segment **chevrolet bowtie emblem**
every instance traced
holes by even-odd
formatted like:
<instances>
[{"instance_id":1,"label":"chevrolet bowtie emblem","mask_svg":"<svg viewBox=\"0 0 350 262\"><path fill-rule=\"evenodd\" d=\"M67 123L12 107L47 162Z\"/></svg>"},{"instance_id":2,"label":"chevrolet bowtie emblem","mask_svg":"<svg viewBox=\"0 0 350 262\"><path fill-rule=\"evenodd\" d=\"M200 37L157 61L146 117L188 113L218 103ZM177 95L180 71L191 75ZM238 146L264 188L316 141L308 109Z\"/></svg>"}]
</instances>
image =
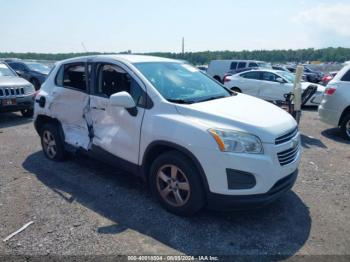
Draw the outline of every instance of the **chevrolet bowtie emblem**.
<instances>
[{"instance_id":1,"label":"chevrolet bowtie emblem","mask_svg":"<svg viewBox=\"0 0 350 262\"><path fill-rule=\"evenodd\" d=\"M293 138L291 141L291 146L294 150L298 145L298 139L297 138Z\"/></svg>"}]
</instances>

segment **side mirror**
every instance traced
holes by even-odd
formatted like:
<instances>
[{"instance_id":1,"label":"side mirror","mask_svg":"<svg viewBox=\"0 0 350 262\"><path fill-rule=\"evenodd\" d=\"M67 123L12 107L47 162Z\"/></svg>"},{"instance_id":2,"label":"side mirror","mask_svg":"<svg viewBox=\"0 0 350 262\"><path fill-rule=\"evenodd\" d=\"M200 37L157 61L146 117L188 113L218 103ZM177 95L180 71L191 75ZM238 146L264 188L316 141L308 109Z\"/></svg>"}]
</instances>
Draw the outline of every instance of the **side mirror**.
<instances>
[{"instance_id":1,"label":"side mirror","mask_svg":"<svg viewBox=\"0 0 350 262\"><path fill-rule=\"evenodd\" d=\"M109 101L110 99L110 105L113 106L118 107L122 107L128 109L135 108L136 106L136 105L133 99L130 94L124 91L123 92L119 92L114 94L110 96Z\"/></svg>"},{"instance_id":2,"label":"side mirror","mask_svg":"<svg viewBox=\"0 0 350 262\"><path fill-rule=\"evenodd\" d=\"M276 81L282 84L285 83L284 79L279 77L275 79L277 80Z\"/></svg>"}]
</instances>

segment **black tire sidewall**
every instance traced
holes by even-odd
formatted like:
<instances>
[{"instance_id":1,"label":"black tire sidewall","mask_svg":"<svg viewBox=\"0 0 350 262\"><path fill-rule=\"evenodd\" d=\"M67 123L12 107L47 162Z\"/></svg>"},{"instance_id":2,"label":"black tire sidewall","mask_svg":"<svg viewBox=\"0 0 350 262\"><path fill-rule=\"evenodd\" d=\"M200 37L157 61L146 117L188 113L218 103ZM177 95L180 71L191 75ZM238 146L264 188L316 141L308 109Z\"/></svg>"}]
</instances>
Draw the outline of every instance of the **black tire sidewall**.
<instances>
[{"instance_id":1,"label":"black tire sidewall","mask_svg":"<svg viewBox=\"0 0 350 262\"><path fill-rule=\"evenodd\" d=\"M43 151L46 157L51 160L57 161L61 161L65 159L65 154L64 145L63 141L59 132L58 126L55 124L45 124L41 129L40 131L41 143ZM43 141L43 134L45 130L49 131L54 137L56 145L56 150L57 152L55 157L54 158L50 158L46 153Z\"/></svg>"},{"instance_id":2,"label":"black tire sidewall","mask_svg":"<svg viewBox=\"0 0 350 262\"><path fill-rule=\"evenodd\" d=\"M199 175L198 171L194 165L191 160L182 154L176 151L169 151L164 153L155 159L151 166L150 171L150 177L149 182L152 193L166 210L177 215L186 216L192 216L205 206L205 202L204 191L202 185ZM184 206L180 207L175 207L169 204L164 200L163 200L158 191L156 181L158 171L160 167L167 164L174 165L181 169L185 174L189 182L190 186L190 197L188 201Z\"/></svg>"},{"instance_id":3,"label":"black tire sidewall","mask_svg":"<svg viewBox=\"0 0 350 262\"><path fill-rule=\"evenodd\" d=\"M346 132L346 125L350 120L350 114L348 114L344 116L342 120L341 127L341 129L343 137L349 140L350 140L350 138Z\"/></svg>"},{"instance_id":4,"label":"black tire sidewall","mask_svg":"<svg viewBox=\"0 0 350 262\"><path fill-rule=\"evenodd\" d=\"M34 110L32 109L24 109L20 111L22 112L21 113L23 117L29 117L27 118L32 117L33 117L34 113Z\"/></svg>"}]
</instances>

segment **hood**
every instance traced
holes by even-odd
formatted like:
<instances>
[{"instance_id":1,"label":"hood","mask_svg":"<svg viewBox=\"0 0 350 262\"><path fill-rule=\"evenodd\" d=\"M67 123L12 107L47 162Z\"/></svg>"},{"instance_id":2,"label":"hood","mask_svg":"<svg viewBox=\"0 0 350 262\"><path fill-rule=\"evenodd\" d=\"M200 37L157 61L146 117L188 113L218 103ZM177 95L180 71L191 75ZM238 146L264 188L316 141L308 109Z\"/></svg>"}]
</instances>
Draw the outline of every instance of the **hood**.
<instances>
[{"instance_id":1,"label":"hood","mask_svg":"<svg viewBox=\"0 0 350 262\"><path fill-rule=\"evenodd\" d=\"M20 77L14 76L1 76L0 79L0 87L2 87L7 86L5 87L12 86L20 86L31 85L28 81Z\"/></svg>"},{"instance_id":2,"label":"hood","mask_svg":"<svg viewBox=\"0 0 350 262\"><path fill-rule=\"evenodd\" d=\"M296 127L296 123L294 119L290 114L271 103L265 101L254 97L242 94L236 94L238 95L225 98L187 105L177 105L178 112L204 125L208 128L220 128L236 130L251 133L258 136L264 143L274 143L275 138L282 135L288 131Z\"/></svg>"}]
</instances>

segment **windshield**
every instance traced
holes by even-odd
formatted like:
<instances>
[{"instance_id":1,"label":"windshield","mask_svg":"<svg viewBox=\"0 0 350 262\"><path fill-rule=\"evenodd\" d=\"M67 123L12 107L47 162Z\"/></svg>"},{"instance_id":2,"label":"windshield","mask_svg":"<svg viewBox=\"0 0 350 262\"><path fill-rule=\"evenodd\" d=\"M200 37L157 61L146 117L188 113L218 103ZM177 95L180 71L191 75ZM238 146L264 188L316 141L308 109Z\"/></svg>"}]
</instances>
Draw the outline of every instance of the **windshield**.
<instances>
[{"instance_id":1,"label":"windshield","mask_svg":"<svg viewBox=\"0 0 350 262\"><path fill-rule=\"evenodd\" d=\"M283 71L279 72L278 73L289 82L292 83L294 83L295 77L295 75L291 73Z\"/></svg>"},{"instance_id":2,"label":"windshield","mask_svg":"<svg viewBox=\"0 0 350 262\"><path fill-rule=\"evenodd\" d=\"M48 66L45 65L40 63L30 62L25 64L30 68L30 70L41 72L45 74L48 74L50 70Z\"/></svg>"},{"instance_id":3,"label":"windshield","mask_svg":"<svg viewBox=\"0 0 350 262\"><path fill-rule=\"evenodd\" d=\"M230 96L231 94L227 89L197 69L187 64L172 62L148 62L146 63L136 63L135 65L138 69L153 85L164 98L171 102L188 103L192 103Z\"/></svg>"},{"instance_id":4,"label":"windshield","mask_svg":"<svg viewBox=\"0 0 350 262\"><path fill-rule=\"evenodd\" d=\"M16 74L4 64L2 63L0 63L0 76L16 76Z\"/></svg>"}]
</instances>

